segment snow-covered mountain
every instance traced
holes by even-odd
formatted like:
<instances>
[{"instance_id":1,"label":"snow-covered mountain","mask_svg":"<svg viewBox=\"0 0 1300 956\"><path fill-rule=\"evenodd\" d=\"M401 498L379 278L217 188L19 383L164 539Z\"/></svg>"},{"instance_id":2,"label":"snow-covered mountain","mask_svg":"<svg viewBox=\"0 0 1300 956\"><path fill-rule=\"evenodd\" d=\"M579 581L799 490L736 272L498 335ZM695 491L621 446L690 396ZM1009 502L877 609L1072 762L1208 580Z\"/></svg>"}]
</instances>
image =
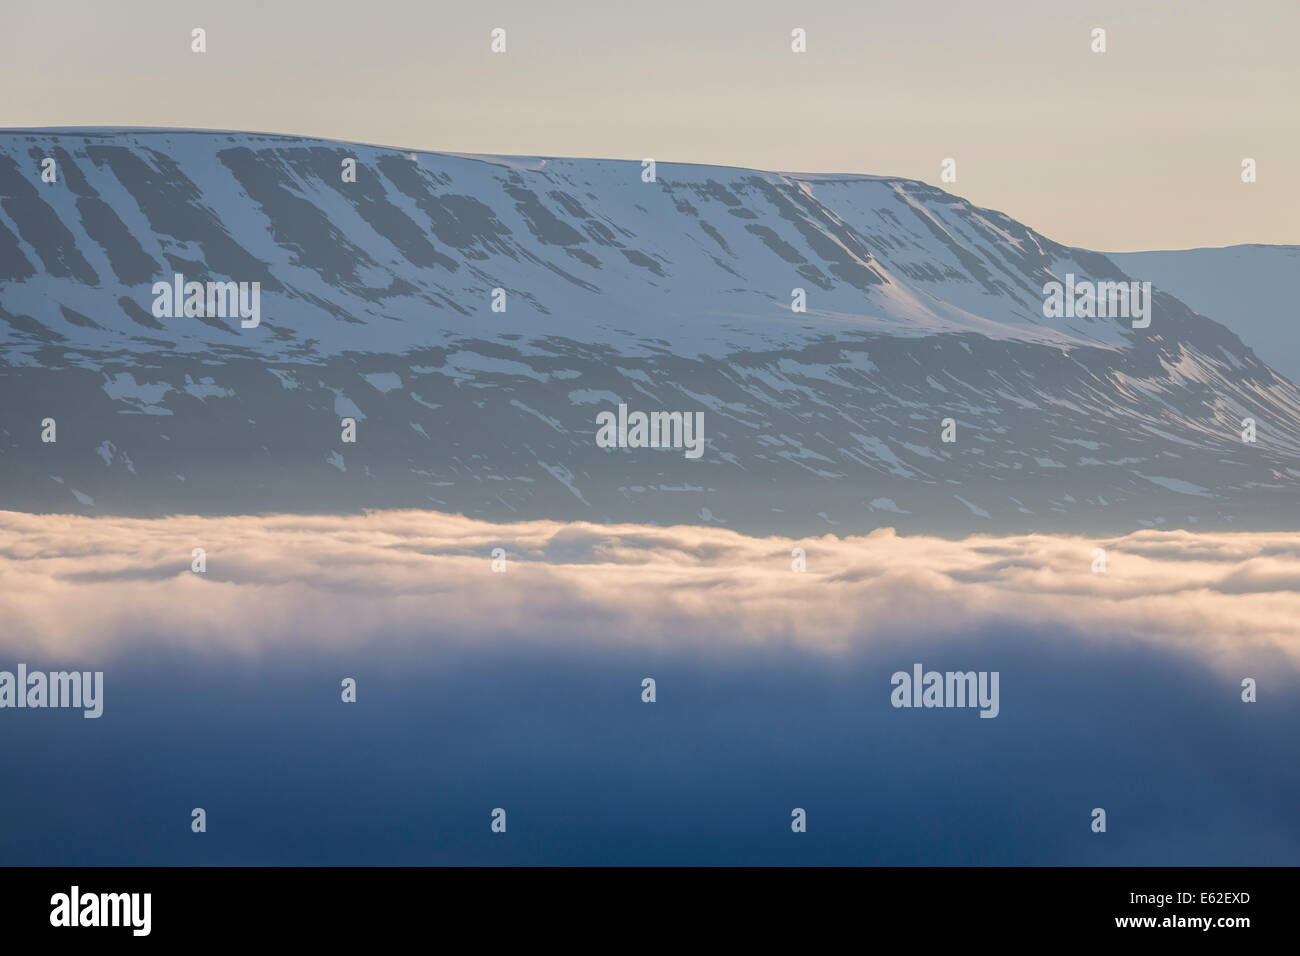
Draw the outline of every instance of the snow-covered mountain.
<instances>
[{"instance_id":1,"label":"snow-covered mountain","mask_svg":"<svg viewBox=\"0 0 1300 956\"><path fill-rule=\"evenodd\" d=\"M1016 221L919 182L885 177L788 174L658 162L651 182L641 162L476 156L408 151L283 136L223 132L81 129L3 131L0 143L0 508L137 514L433 508L484 517L716 523L746 531L847 532L882 526L953 533L1034 529L1115 532L1141 527L1276 527L1293 522L1300 469L1300 390L1267 366L1230 331L1157 288L1149 329L1122 319L1044 318L1045 282L1126 278L1109 257L1056 244ZM598 447L596 417L623 402L633 411L703 412L705 452L696 460L675 449ZM237 317L156 317L153 285L185 281L260 283L260 323L246 329ZM341 418L357 420L356 443L341 441ZM57 420L57 442L42 443L42 419ZM1255 419L1258 441L1242 442L1243 418ZM807 312L791 310L793 290L804 289ZM55 159L56 181L42 181L44 159ZM941 441L942 420L951 418L956 441ZM344 179L345 160L356 159L355 183Z\"/></svg>"},{"instance_id":2,"label":"snow-covered mountain","mask_svg":"<svg viewBox=\"0 0 1300 956\"><path fill-rule=\"evenodd\" d=\"M1300 316L1294 304L1296 286L1300 279L1300 246L1252 244L1213 248L1107 254L1116 264L1131 274L1142 275L1198 312L1224 324L1267 361L1270 366L1293 381L1300 380Z\"/></svg>"}]
</instances>

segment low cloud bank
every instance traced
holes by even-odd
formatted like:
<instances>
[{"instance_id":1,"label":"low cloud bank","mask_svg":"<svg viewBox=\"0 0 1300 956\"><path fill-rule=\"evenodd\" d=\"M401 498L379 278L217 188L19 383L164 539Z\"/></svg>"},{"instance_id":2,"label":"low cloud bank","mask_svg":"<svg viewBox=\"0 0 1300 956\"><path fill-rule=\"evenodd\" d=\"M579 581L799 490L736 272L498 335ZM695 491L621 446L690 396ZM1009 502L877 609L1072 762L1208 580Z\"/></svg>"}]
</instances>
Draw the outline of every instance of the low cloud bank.
<instances>
[{"instance_id":1,"label":"low cloud bank","mask_svg":"<svg viewBox=\"0 0 1300 956\"><path fill-rule=\"evenodd\" d=\"M974 636L1002 627L1064 638L1151 643L1219 665L1261 652L1300 663L1300 533L1203 534L1151 531L1098 540L1056 535L977 536L957 541L879 531L863 537L755 538L712 527L661 527L534 521L503 525L432 512L388 511L356 516L175 517L151 520L0 513L0 651L52 660L98 660L151 645L190 651L254 656L298 648L413 642L441 646L641 646L723 653L782 646L833 656L879 641L931 635ZM193 548L205 549L206 572L191 571ZM792 570L795 548L806 551L806 572ZM493 549L505 551L505 572L493 572ZM1105 549L1106 572L1093 572L1096 548Z\"/></svg>"}]
</instances>

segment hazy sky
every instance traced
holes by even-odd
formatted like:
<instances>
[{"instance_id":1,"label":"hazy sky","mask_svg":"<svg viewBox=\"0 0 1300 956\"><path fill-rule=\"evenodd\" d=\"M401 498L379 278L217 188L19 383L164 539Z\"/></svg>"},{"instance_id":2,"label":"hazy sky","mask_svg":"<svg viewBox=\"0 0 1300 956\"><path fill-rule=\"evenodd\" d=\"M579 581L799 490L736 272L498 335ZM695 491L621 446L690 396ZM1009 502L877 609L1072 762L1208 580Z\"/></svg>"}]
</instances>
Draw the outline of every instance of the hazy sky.
<instances>
[{"instance_id":1,"label":"hazy sky","mask_svg":"<svg viewBox=\"0 0 1300 956\"><path fill-rule=\"evenodd\" d=\"M711 0L690 4L585 0L510 2L186 0L67 0L56 5L7 3L0 33L0 127L118 125L264 130L434 150L699 162L782 170L895 174L931 182L1021 220L1058 241L1107 251L1300 241L1300 56L1300 4L1293 0L1096 0L1084 3L1067 0L824 0ZM795 26L807 30L808 53L792 54L789 35ZM206 28L208 52L190 53L190 30ZM1257 159L1258 183L1241 183L1242 158ZM490 53L490 30L507 30L507 53ZM944 157L957 159L957 183L939 182ZM1090 51L1093 27L1107 29L1107 53Z\"/></svg>"}]
</instances>

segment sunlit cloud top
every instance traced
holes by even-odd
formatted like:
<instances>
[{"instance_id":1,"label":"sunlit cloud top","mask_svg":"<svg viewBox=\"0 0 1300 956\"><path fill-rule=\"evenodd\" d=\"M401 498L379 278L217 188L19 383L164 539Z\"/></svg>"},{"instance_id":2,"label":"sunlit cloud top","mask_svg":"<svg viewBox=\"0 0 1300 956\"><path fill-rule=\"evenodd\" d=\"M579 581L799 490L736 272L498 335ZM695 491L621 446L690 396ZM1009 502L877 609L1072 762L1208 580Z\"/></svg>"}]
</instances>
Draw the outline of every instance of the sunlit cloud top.
<instances>
[{"instance_id":1,"label":"sunlit cloud top","mask_svg":"<svg viewBox=\"0 0 1300 956\"><path fill-rule=\"evenodd\" d=\"M715 528L532 522L503 525L429 512L392 511L340 517L291 516L141 519L43 516L0 511L0 651L79 661L106 659L150 645L197 653L255 655L302 648L397 644L453 649L470 646L657 647L725 654L778 645L830 656L913 635L977 636L999 628L1096 641L1148 642L1225 666L1255 653L1300 660L1300 534L1200 534L1148 531L1100 541L1065 536L973 537L958 541L895 535L890 529L855 538L762 539ZM206 572L192 571L193 549L204 548ZM493 550L505 552L505 572L493 572ZM806 572L794 571L796 548L806 553ZM1106 571L1097 574L1097 548L1105 549Z\"/></svg>"}]
</instances>

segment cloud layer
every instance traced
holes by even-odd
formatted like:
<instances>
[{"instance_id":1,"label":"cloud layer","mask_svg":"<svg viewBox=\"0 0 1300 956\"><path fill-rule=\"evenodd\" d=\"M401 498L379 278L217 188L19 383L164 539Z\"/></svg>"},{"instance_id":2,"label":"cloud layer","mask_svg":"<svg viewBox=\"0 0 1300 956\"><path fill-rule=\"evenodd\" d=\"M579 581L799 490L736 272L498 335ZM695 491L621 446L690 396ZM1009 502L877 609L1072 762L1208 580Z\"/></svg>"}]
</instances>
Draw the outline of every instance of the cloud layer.
<instances>
[{"instance_id":1,"label":"cloud layer","mask_svg":"<svg viewBox=\"0 0 1300 956\"><path fill-rule=\"evenodd\" d=\"M445 648L500 645L642 647L722 653L783 646L831 656L880 641L930 635L975 636L996 627L1099 641L1147 641L1222 666L1261 654L1300 663L1300 534L1202 534L1148 531L1102 541L1063 536L972 537L957 541L880 531L858 538L753 538L716 528L531 522L503 525L430 512L393 511L354 516L175 517L150 520L0 513L0 651L55 660L98 661L145 646L254 656L298 648L417 642ZM191 572L193 548L206 550L206 573ZM1094 548L1106 549L1106 573L1093 573ZM794 548L806 550L807 571L792 571ZM492 572L492 551L505 550L506 572Z\"/></svg>"}]
</instances>

